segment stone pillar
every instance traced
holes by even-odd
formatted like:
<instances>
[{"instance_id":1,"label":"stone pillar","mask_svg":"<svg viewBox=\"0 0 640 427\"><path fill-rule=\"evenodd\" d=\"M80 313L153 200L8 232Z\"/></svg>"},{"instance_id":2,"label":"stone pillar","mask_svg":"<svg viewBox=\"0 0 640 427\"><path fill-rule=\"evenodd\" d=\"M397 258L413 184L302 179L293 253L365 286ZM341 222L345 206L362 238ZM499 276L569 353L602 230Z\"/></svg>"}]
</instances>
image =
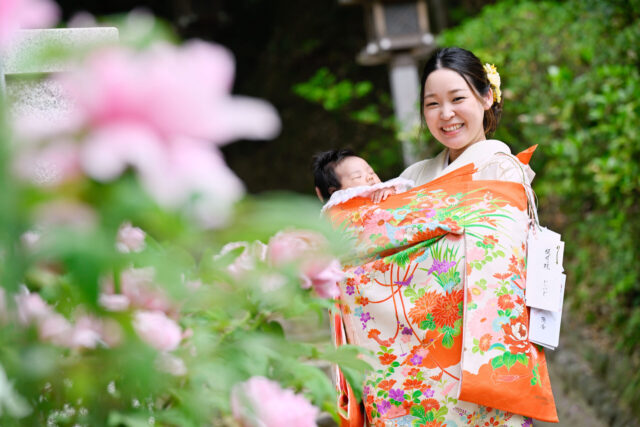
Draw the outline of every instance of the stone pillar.
<instances>
[{"instance_id":1,"label":"stone pillar","mask_svg":"<svg viewBox=\"0 0 640 427\"><path fill-rule=\"evenodd\" d=\"M418 101L420 90L417 62L409 53L403 54L393 55L390 65L390 79L391 93L394 106L395 115L401 138L404 165L408 166L420 160L417 156L417 148L414 141L411 140L411 135L416 135L416 128L420 126L419 107Z\"/></svg>"},{"instance_id":2,"label":"stone pillar","mask_svg":"<svg viewBox=\"0 0 640 427\"><path fill-rule=\"evenodd\" d=\"M48 55L45 53L54 51L67 52L82 52L106 44L118 42L118 29L110 27L99 27L97 28L47 29L43 30L21 30L8 48L0 54L0 89L7 98L9 105L9 116L16 119L26 116L37 116L54 127L69 109L70 104L63 94L61 88L53 82L43 78L49 74L68 71L77 65L67 56Z\"/></svg>"}]
</instances>

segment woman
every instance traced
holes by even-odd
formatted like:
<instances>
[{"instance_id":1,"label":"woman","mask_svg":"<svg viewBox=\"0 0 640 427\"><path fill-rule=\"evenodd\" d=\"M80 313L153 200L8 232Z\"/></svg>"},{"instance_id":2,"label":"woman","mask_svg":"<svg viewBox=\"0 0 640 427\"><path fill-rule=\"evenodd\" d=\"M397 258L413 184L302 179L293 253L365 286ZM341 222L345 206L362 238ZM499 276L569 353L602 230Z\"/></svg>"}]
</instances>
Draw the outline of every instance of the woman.
<instances>
[{"instance_id":1,"label":"woman","mask_svg":"<svg viewBox=\"0 0 640 427\"><path fill-rule=\"evenodd\" d=\"M470 162L485 163L480 176L484 179L492 179L522 182L523 177L521 167L525 173L527 185L535 174L528 166L515 163L504 156L496 156L497 153L511 154L509 147L501 141L485 139L495 132L501 115L503 102L500 87L500 78L494 66L484 66L474 54L461 48L446 48L438 51L425 66L421 81L421 114L430 132L445 148L439 155L432 159L420 161L409 167L400 176L404 178L414 180L417 185L422 185L459 167Z\"/></svg>"},{"instance_id":2,"label":"woman","mask_svg":"<svg viewBox=\"0 0 640 427\"><path fill-rule=\"evenodd\" d=\"M365 199L352 200L330 209L330 216L356 243L355 253L345 267L347 279L341 285L341 314L336 320L338 341L346 341L370 349L372 369L365 378L363 400L368 426L433 426L490 425L531 426L531 419L520 414L557 422L543 353L533 347L527 339L528 315L524 302L525 250L529 221L526 190L534 173L501 142L485 138L496 129L502 106L499 77L493 66L483 66L474 54L458 47L439 50L426 65L422 78L421 111L430 133L446 148L437 157L412 164L400 177L416 181L416 189L393 196L378 204Z\"/></svg>"}]
</instances>

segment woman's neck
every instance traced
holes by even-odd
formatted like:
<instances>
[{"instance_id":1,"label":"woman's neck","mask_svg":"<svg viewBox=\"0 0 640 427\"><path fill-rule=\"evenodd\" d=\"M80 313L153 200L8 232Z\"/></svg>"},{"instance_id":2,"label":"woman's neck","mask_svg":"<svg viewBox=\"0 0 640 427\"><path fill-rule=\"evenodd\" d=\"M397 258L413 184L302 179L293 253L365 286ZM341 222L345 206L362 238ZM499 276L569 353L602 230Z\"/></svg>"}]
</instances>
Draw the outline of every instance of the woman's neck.
<instances>
[{"instance_id":1,"label":"woman's neck","mask_svg":"<svg viewBox=\"0 0 640 427\"><path fill-rule=\"evenodd\" d=\"M449 163L453 163L459 156L471 146L477 143L482 141L486 141L486 137L485 139L478 140L470 143L463 147L458 149L453 149L449 148Z\"/></svg>"}]
</instances>

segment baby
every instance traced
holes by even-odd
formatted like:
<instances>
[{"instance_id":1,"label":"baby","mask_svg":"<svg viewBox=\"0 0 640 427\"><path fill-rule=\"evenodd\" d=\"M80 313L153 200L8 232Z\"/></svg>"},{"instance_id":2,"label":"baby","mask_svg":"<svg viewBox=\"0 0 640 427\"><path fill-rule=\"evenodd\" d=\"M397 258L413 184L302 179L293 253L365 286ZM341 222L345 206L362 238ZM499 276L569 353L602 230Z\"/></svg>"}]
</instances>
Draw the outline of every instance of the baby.
<instances>
[{"instance_id":1,"label":"baby","mask_svg":"<svg viewBox=\"0 0 640 427\"><path fill-rule=\"evenodd\" d=\"M376 173L366 161L356 155L353 151L346 149L339 150L332 150L316 154L313 159L313 169L316 193L320 200L326 203L323 210L346 201L355 197L368 197L375 203L385 200L389 195L405 191L414 186L414 182L403 178L396 178L382 183Z\"/></svg>"}]
</instances>

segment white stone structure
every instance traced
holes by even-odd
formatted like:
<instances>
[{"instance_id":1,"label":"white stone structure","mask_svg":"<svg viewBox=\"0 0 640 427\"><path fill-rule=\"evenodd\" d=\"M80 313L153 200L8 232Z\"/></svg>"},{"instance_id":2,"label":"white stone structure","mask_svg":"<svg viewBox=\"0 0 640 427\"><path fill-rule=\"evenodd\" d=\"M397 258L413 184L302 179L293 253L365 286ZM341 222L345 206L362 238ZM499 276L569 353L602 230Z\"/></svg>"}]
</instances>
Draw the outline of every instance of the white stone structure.
<instances>
[{"instance_id":1,"label":"white stone structure","mask_svg":"<svg viewBox=\"0 0 640 427\"><path fill-rule=\"evenodd\" d=\"M48 74L71 70L75 65L68 55L55 55L56 52L82 52L104 44L111 44L118 41L118 29L111 27L99 27L95 28L46 29L42 30L21 30L11 45L5 51L0 53L0 91L5 92L10 106L9 114L14 118L29 116L35 116L54 126L60 121L69 110L69 101L63 96L61 88L53 82L42 78Z\"/></svg>"},{"instance_id":2,"label":"white stone structure","mask_svg":"<svg viewBox=\"0 0 640 427\"><path fill-rule=\"evenodd\" d=\"M391 59L389 66L390 84L395 115L397 122L397 128L400 133L399 138L402 143L402 148L403 160L405 167L410 165L420 160L417 152L417 148L415 140L418 134L417 131L420 125L419 102L420 86L417 63L415 58L409 54L395 54Z\"/></svg>"}]
</instances>

